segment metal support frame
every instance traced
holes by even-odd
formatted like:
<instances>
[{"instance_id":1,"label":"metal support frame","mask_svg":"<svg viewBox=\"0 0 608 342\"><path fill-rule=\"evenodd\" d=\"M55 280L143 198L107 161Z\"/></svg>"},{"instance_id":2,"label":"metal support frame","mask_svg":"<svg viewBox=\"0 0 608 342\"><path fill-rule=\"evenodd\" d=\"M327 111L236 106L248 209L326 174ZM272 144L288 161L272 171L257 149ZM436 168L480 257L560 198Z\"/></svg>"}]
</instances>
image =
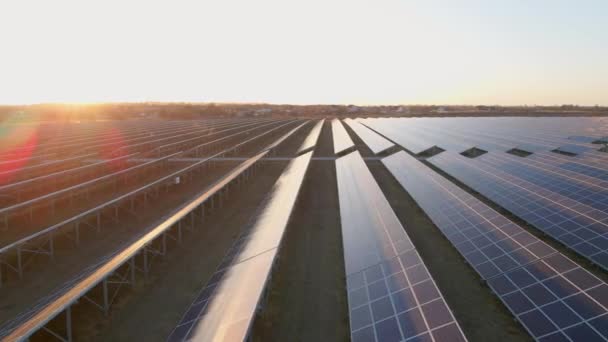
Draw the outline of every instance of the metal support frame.
<instances>
[{"instance_id":1,"label":"metal support frame","mask_svg":"<svg viewBox=\"0 0 608 342\"><path fill-rule=\"evenodd\" d=\"M65 337L58 333L45 326L41 329L43 330L47 333L59 340L65 342L71 342L73 341L72 318L72 308L70 305L65 311L65 323L66 333L65 331L66 336Z\"/></svg>"},{"instance_id":2,"label":"metal support frame","mask_svg":"<svg viewBox=\"0 0 608 342\"><path fill-rule=\"evenodd\" d=\"M90 296L90 292L80 297L100 309L106 316L110 314L110 308L122 286L128 283L135 287L136 275L137 270L142 272L146 280L150 271L151 259L155 256L165 256L167 252L167 237L174 238L168 230L142 248L141 252L134 255L122 265L122 272L120 268L108 275L96 287L101 290L100 299L96 300ZM210 201L206 201L201 203L173 225L172 229L176 230L178 235L176 240L180 241L184 222L188 230L194 230L196 226L196 217L200 217L202 223L205 216L205 205ZM73 340L72 331L72 304L65 309L66 329L66 336L62 336L46 326L41 329L60 340L70 342ZM226 197L226 192L232 187L229 185L239 184L248 179L248 175L252 174L258 166L258 163L254 163L222 188L215 195L210 198L213 201L214 196L222 196ZM141 267L137 267L137 259L139 255L142 259L142 263ZM155 242L160 243L160 250L154 247ZM196 214L200 211L200 215Z\"/></svg>"}]
</instances>

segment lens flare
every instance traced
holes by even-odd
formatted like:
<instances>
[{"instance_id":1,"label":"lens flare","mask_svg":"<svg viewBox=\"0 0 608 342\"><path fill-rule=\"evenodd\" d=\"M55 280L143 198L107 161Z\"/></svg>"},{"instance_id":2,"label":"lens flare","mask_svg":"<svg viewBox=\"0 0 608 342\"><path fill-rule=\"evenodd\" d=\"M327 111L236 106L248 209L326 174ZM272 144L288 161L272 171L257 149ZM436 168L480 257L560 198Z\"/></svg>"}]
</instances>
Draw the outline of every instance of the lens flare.
<instances>
[{"instance_id":1,"label":"lens flare","mask_svg":"<svg viewBox=\"0 0 608 342\"><path fill-rule=\"evenodd\" d=\"M35 151L38 146L39 138L37 126L4 126L0 128L0 154L0 184L5 184L14 179L22 168L30 163Z\"/></svg>"}]
</instances>

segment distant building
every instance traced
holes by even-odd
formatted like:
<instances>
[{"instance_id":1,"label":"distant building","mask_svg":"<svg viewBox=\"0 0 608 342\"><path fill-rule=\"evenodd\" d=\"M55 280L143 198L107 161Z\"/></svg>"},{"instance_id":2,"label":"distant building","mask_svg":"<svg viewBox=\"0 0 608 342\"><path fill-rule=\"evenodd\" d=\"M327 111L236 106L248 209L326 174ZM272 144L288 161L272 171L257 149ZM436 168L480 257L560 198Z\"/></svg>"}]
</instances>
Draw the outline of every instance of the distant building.
<instances>
[{"instance_id":1,"label":"distant building","mask_svg":"<svg viewBox=\"0 0 608 342\"><path fill-rule=\"evenodd\" d=\"M361 108L357 107L359 106L350 105L348 106L347 107L347 112L350 113L354 113L359 112Z\"/></svg>"},{"instance_id":2,"label":"distant building","mask_svg":"<svg viewBox=\"0 0 608 342\"><path fill-rule=\"evenodd\" d=\"M272 109L268 108L262 108L264 109L259 109L255 110L255 115L258 116L272 113Z\"/></svg>"}]
</instances>

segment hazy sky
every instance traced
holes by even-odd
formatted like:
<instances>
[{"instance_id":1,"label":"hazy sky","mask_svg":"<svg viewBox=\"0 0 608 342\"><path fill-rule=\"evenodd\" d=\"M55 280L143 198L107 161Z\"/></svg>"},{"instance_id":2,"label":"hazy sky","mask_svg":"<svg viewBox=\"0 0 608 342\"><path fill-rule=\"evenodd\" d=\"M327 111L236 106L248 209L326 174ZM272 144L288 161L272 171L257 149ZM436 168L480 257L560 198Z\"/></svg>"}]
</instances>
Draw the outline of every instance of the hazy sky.
<instances>
[{"instance_id":1,"label":"hazy sky","mask_svg":"<svg viewBox=\"0 0 608 342\"><path fill-rule=\"evenodd\" d=\"M3 0L0 5L0 103L120 101L188 101L302 103L407 104L422 103L459 104L608 104L608 0L298 0L129 1Z\"/></svg>"}]
</instances>

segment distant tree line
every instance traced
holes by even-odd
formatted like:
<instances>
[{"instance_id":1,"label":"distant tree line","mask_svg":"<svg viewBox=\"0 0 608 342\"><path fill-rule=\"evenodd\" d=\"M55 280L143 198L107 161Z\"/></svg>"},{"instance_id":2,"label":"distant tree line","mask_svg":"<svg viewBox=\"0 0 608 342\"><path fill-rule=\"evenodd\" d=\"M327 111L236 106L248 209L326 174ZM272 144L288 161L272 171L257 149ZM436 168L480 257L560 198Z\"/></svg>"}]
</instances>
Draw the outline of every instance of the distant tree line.
<instances>
[{"instance_id":1,"label":"distant tree line","mask_svg":"<svg viewBox=\"0 0 608 342\"><path fill-rule=\"evenodd\" d=\"M45 104L14 106L0 106L0 118L3 122L52 121L58 120L67 121L149 119L190 119L236 117L324 117L369 116L468 116L513 115L519 116L532 115L608 115L608 107L567 105L553 106L451 106L429 105L383 106L327 105L289 105L234 103L162 103L149 102L141 103L66 104Z\"/></svg>"}]
</instances>

